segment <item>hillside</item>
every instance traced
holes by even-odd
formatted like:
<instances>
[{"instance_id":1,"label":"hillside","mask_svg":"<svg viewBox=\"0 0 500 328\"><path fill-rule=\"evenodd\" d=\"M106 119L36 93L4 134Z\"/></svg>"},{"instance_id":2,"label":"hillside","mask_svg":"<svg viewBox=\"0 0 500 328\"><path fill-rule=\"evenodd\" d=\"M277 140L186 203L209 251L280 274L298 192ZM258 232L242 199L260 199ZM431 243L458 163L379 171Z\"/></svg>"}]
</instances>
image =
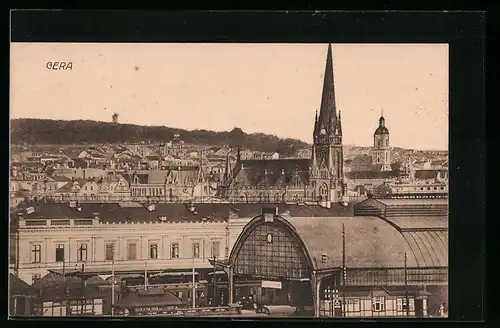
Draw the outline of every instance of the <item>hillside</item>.
<instances>
[{"instance_id":1,"label":"hillside","mask_svg":"<svg viewBox=\"0 0 500 328\"><path fill-rule=\"evenodd\" d=\"M282 139L276 136L259 133L255 134L247 134L238 127L229 132L216 132L204 130L195 130L191 131L161 126L143 126L128 124L121 124L84 120L71 121L36 119L12 119L11 124L11 143L36 145L49 144L59 145L78 144L108 144L142 142L157 142L161 141L166 142L173 139L174 134L180 134L182 140L187 144L200 145L228 145L234 148L238 147L269 152L278 152L285 156L295 155L299 150L311 147L307 143L294 139Z\"/></svg>"}]
</instances>

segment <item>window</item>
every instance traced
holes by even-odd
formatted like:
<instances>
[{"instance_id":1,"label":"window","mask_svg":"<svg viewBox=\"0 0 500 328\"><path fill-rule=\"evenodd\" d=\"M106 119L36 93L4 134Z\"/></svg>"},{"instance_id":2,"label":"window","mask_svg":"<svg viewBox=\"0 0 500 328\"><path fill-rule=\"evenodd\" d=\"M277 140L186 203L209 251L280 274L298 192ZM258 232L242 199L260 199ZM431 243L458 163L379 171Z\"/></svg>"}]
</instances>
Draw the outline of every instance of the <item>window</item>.
<instances>
[{"instance_id":1,"label":"window","mask_svg":"<svg viewBox=\"0 0 500 328\"><path fill-rule=\"evenodd\" d=\"M128 246L127 251L127 259L130 260L136 260L137 258L137 247L136 243L130 243L126 246Z\"/></svg>"},{"instance_id":2,"label":"window","mask_svg":"<svg viewBox=\"0 0 500 328\"><path fill-rule=\"evenodd\" d=\"M32 263L40 263L41 261L41 245L37 244L31 246L32 256Z\"/></svg>"},{"instance_id":3,"label":"window","mask_svg":"<svg viewBox=\"0 0 500 328\"><path fill-rule=\"evenodd\" d=\"M373 297L372 302L372 310L376 312L380 312L385 310L385 297Z\"/></svg>"},{"instance_id":4,"label":"window","mask_svg":"<svg viewBox=\"0 0 500 328\"><path fill-rule=\"evenodd\" d=\"M396 301L397 312L407 311L407 306L406 298L399 298ZM409 298L409 311L414 311L414 302L413 298Z\"/></svg>"},{"instance_id":5,"label":"window","mask_svg":"<svg viewBox=\"0 0 500 328\"><path fill-rule=\"evenodd\" d=\"M41 279L41 274L34 274L33 273L32 278L33 283L34 283L40 279Z\"/></svg>"},{"instance_id":6,"label":"window","mask_svg":"<svg viewBox=\"0 0 500 328\"><path fill-rule=\"evenodd\" d=\"M212 242L211 257L219 257L220 253L219 254L220 246L220 241L214 241Z\"/></svg>"},{"instance_id":7,"label":"window","mask_svg":"<svg viewBox=\"0 0 500 328\"><path fill-rule=\"evenodd\" d=\"M171 258L179 258L179 244L177 243L172 243L171 250Z\"/></svg>"},{"instance_id":8,"label":"window","mask_svg":"<svg viewBox=\"0 0 500 328\"><path fill-rule=\"evenodd\" d=\"M199 258L200 256L200 244L198 242L194 242L196 243L193 243L193 257L195 258Z\"/></svg>"},{"instance_id":9,"label":"window","mask_svg":"<svg viewBox=\"0 0 500 328\"><path fill-rule=\"evenodd\" d=\"M81 243L78 248L78 255L77 257L78 261L84 262L87 261L87 244L85 243Z\"/></svg>"},{"instance_id":10,"label":"window","mask_svg":"<svg viewBox=\"0 0 500 328\"><path fill-rule=\"evenodd\" d=\"M360 312L360 300L358 299L348 299L347 302L347 307L346 311L349 312Z\"/></svg>"},{"instance_id":11,"label":"window","mask_svg":"<svg viewBox=\"0 0 500 328\"><path fill-rule=\"evenodd\" d=\"M107 243L105 246L105 260L108 261L112 261L114 258L114 247L115 247L114 243Z\"/></svg>"},{"instance_id":12,"label":"window","mask_svg":"<svg viewBox=\"0 0 500 328\"><path fill-rule=\"evenodd\" d=\"M64 244L57 244L56 247L56 262L60 262L64 261L65 257L65 249Z\"/></svg>"},{"instance_id":13,"label":"window","mask_svg":"<svg viewBox=\"0 0 500 328\"><path fill-rule=\"evenodd\" d=\"M157 259L158 257L158 244L154 243L156 244L150 244L150 259Z\"/></svg>"}]
</instances>

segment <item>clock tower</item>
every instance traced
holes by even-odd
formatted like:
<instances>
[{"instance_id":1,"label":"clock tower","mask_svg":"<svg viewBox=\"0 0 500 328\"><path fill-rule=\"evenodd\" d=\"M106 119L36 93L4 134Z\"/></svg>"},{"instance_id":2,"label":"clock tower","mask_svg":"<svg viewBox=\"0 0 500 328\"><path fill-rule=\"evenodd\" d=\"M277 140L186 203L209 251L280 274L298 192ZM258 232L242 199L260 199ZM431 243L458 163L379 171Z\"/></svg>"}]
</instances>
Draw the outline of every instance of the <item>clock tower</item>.
<instances>
[{"instance_id":1,"label":"clock tower","mask_svg":"<svg viewBox=\"0 0 500 328\"><path fill-rule=\"evenodd\" d=\"M325 70L321 104L319 114L316 113L313 135L311 185L319 201L338 201L344 194L343 161L342 132L340 110L337 114L334 81L332 47L329 43Z\"/></svg>"}]
</instances>

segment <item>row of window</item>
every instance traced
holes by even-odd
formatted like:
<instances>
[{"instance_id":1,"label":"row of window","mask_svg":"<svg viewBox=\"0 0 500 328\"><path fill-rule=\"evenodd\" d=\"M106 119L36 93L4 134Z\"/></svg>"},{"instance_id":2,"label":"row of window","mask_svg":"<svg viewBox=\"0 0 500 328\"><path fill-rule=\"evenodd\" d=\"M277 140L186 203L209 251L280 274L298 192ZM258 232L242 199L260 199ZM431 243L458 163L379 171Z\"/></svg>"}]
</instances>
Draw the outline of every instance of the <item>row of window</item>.
<instances>
[{"instance_id":1,"label":"row of window","mask_svg":"<svg viewBox=\"0 0 500 328\"><path fill-rule=\"evenodd\" d=\"M84 262L88 259L88 243L79 243L77 250L77 261ZM40 244L33 244L31 247L31 259L32 263L41 263L41 254L42 248ZM137 243L127 243L127 260L137 260ZM114 256L115 243L105 243L105 261L112 261ZM61 262L65 260L65 244L57 244L55 254L56 262ZM149 246L149 259L158 259L158 253L159 243L151 243ZM220 241L213 241L211 244L211 257L220 257ZM179 243L171 243L171 258L179 258L180 248ZM192 245L192 258L200 258L200 243L195 241Z\"/></svg>"},{"instance_id":2,"label":"row of window","mask_svg":"<svg viewBox=\"0 0 500 328\"><path fill-rule=\"evenodd\" d=\"M386 302L391 301L382 296L374 296L371 301L372 307L372 312L382 312L386 311ZM361 312L360 299L353 299L351 298L346 300L346 312ZM407 311L407 302L406 298L396 298L396 311L399 312ZM409 307L408 311L414 311L414 298L408 298Z\"/></svg>"}]
</instances>

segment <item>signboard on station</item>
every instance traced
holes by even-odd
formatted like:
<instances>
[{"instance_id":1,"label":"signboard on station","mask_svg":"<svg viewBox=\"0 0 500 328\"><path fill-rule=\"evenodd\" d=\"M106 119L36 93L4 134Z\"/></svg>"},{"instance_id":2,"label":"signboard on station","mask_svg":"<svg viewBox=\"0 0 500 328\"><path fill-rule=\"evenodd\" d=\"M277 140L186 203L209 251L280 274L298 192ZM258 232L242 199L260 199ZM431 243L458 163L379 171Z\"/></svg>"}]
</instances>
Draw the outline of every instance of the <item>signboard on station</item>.
<instances>
[{"instance_id":1,"label":"signboard on station","mask_svg":"<svg viewBox=\"0 0 500 328\"><path fill-rule=\"evenodd\" d=\"M262 288L280 289L282 289L282 283L279 281L262 281L261 284Z\"/></svg>"}]
</instances>

